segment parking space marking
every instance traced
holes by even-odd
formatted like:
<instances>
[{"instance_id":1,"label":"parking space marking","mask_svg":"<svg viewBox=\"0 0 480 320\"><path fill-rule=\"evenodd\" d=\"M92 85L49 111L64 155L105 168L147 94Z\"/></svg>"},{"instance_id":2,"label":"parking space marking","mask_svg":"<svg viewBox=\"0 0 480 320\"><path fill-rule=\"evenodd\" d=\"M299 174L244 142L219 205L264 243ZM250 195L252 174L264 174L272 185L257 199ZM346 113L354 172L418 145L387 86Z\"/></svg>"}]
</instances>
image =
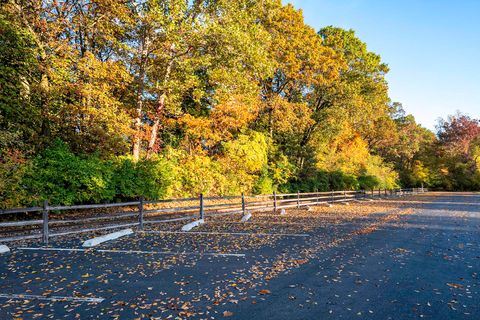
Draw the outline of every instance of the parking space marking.
<instances>
[{"instance_id":1,"label":"parking space marking","mask_svg":"<svg viewBox=\"0 0 480 320\"><path fill-rule=\"evenodd\" d=\"M175 231L140 231L140 233L153 234L182 234L193 235L197 234L212 235L227 235L242 236L246 235L251 236L275 236L296 237L309 237L309 234L281 233L263 233L241 232L205 232L197 231L193 232Z\"/></svg>"},{"instance_id":2,"label":"parking space marking","mask_svg":"<svg viewBox=\"0 0 480 320\"><path fill-rule=\"evenodd\" d=\"M313 221L314 224L305 222L306 223L298 222L279 222L257 221L249 220L248 222L234 221L207 221L207 224L238 224L246 226L250 225L259 224L265 225L286 226L297 226L312 227L310 226L318 227L337 225L341 224L342 223L337 223L333 224L325 221L323 222L319 222ZM321 223L323 225L318 225Z\"/></svg>"},{"instance_id":3,"label":"parking space marking","mask_svg":"<svg viewBox=\"0 0 480 320\"><path fill-rule=\"evenodd\" d=\"M83 302L100 303L106 300L102 298L76 297L54 296L48 296L50 297L40 295L20 294L0 294L0 298L11 299L34 300L60 301L61 303L62 301L69 302Z\"/></svg>"},{"instance_id":4,"label":"parking space marking","mask_svg":"<svg viewBox=\"0 0 480 320\"><path fill-rule=\"evenodd\" d=\"M103 249L91 249L69 248L64 248L42 247L20 247L15 250L40 251L56 251L79 252L89 252L112 253L137 254L149 254L172 255L202 255L224 257L245 257L245 254L235 253L226 253L204 252L186 252L178 251L180 252L170 251L153 251L131 250L125 250Z\"/></svg>"},{"instance_id":5,"label":"parking space marking","mask_svg":"<svg viewBox=\"0 0 480 320\"><path fill-rule=\"evenodd\" d=\"M207 221L208 224L234 224L247 225L245 226L256 224L261 224L270 225L268 224L275 225L300 225L304 226L308 225L306 223L286 222L276 222L258 221L250 220L245 222L239 221Z\"/></svg>"}]
</instances>

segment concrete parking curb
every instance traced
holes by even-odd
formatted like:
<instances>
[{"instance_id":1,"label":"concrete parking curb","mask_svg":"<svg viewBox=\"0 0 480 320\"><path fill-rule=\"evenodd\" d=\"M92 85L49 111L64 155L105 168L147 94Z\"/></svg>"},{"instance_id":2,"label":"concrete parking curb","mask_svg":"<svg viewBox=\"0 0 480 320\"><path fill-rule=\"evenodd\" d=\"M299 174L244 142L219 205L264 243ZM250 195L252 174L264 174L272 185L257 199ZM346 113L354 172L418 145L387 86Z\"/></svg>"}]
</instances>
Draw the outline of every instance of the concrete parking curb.
<instances>
[{"instance_id":1,"label":"concrete parking curb","mask_svg":"<svg viewBox=\"0 0 480 320\"><path fill-rule=\"evenodd\" d=\"M250 213L248 213L244 215L241 219L242 222L245 222L249 220L252 216L252 214Z\"/></svg>"},{"instance_id":2,"label":"concrete parking curb","mask_svg":"<svg viewBox=\"0 0 480 320\"><path fill-rule=\"evenodd\" d=\"M204 223L205 223L204 219L201 219L194 221L183 226L181 230L184 231L189 231L198 226Z\"/></svg>"},{"instance_id":3,"label":"concrete parking curb","mask_svg":"<svg viewBox=\"0 0 480 320\"><path fill-rule=\"evenodd\" d=\"M97 237L87 240L81 245L84 247L93 247L98 245L104 242L112 240L117 239L123 236L133 234L133 230L129 228L130 229L125 229L120 231Z\"/></svg>"},{"instance_id":4,"label":"concrete parking curb","mask_svg":"<svg viewBox=\"0 0 480 320\"><path fill-rule=\"evenodd\" d=\"M4 245L0 245L0 254L6 253L10 252L10 250L8 246Z\"/></svg>"}]
</instances>

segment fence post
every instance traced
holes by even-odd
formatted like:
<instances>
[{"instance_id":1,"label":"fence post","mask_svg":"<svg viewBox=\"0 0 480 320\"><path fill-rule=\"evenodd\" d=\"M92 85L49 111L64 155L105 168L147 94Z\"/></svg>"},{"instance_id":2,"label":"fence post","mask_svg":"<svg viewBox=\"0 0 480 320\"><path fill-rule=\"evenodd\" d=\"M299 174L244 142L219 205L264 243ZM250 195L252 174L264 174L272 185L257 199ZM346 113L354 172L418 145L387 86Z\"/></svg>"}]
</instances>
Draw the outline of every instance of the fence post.
<instances>
[{"instance_id":1,"label":"fence post","mask_svg":"<svg viewBox=\"0 0 480 320\"><path fill-rule=\"evenodd\" d=\"M344 198L345 203L347 199L346 195L346 191L344 189L343 193L344 197Z\"/></svg>"},{"instance_id":2,"label":"fence post","mask_svg":"<svg viewBox=\"0 0 480 320\"><path fill-rule=\"evenodd\" d=\"M334 202L334 192L332 189L331 194L331 201L333 205Z\"/></svg>"},{"instance_id":3,"label":"fence post","mask_svg":"<svg viewBox=\"0 0 480 320\"><path fill-rule=\"evenodd\" d=\"M43 205L43 209L42 214L43 218L43 222L42 239L44 244L48 244L49 238L49 227L48 225L49 221L49 217L48 200L44 200Z\"/></svg>"},{"instance_id":4,"label":"fence post","mask_svg":"<svg viewBox=\"0 0 480 320\"><path fill-rule=\"evenodd\" d=\"M199 197L200 205L200 219L204 219L204 206L203 193L201 193Z\"/></svg>"},{"instance_id":5,"label":"fence post","mask_svg":"<svg viewBox=\"0 0 480 320\"><path fill-rule=\"evenodd\" d=\"M244 193L243 192L241 196L242 204L242 214L245 215L246 213L246 206Z\"/></svg>"},{"instance_id":6,"label":"fence post","mask_svg":"<svg viewBox=\"0 0 480 320\"><path fill-rule=\"evenodd\" d=\"M300 207L300 194L298 190L297 191L297 209L301 208Z\"/></svg>"},{"instance_id":7,"label":"fence post","mask_svg":"<svg viewBox=\"0 0 480 320\"><path fill-rule=\"evenodd\" d=\"M138 206L139 214L139 230L143 230L144 222L144 198L142 195L139 199L139 208Z\"/></svg>"},{"instance_id":8,"label":"fence post","mask_svg":"<svg viewBox=\"0 0 480 320\"><path fill-rule=\"evenodd\" d=\"M277 209L277 200L276 191L274 191L273 194L274 202L273 200L274 207L273 212L276 213Z\"/></svg>"}]
</instances>

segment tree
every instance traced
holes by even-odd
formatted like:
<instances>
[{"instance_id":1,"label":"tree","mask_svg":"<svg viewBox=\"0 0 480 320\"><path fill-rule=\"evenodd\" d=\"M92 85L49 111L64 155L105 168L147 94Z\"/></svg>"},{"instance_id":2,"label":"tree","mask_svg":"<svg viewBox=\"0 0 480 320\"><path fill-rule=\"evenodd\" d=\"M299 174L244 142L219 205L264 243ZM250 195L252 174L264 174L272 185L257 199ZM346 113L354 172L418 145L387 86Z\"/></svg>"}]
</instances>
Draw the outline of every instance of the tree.
<instances>
[{"instance_id":1,"label":"tree","mask_svg":"<svg viewBox=\"0 0 480 320\"><path fill-rule=\"evenodd\" d=\"M338 76L339 64L333 51L322 44L322 39L316 36L314 29L304 23L302 12L295 10L293 6L289 4L282 7L277 8L264 20L265 28L271 34L272 40L270 44L270 56L274 64L274 70L272 74L261 82L261 95L264 106L257 121L257 127L265 129L273 139L278 136L279 140L284 132L297 132L308 124L310 113L308 101L314 86L330 81ZM305 119L307 123L301 123Z\"/></svg>"},{"instance_id":2,"label":"tree","mask_svg":"<svg viewBox=\"0 0 480 320\"><path fill-rule=\"evenodd\" d=\"M455 115L449 116L446 120L440 119L437 128L438 132L437 134L440 141L443 145L445 152L451 155L462 155L467 160L472 157L471 150L471 146L474 141L480 137L480 120L472 118L466 115L459 113Z\"/></svg>"},{"instance_id":3,"label":"tree","mask_svg":"<svg viewBox=\"0 0 480 320\"><path fill-rule=\"evenodd\" d=\"M104 155L124 151L125 141L129 128L127 111L123 101L125 90L124 83L129 83L129 75L121 61L114 54L123 35L123 23L128 15L127 6L122 3L115 5L109 0L35 1L9 0L1 8L10 26L27 32L31 41L31 47L35 52L36 67L33 77L25 77L24 85L36 112L38 127L36 143L38 149L47 146L57 137L65 141L77 152L89 152L98 151Z\"/></svg>"},{"instance_id":4,"label":"tree","mask_svg":"<svg viewBox=\"0 0 480 320\"><path fill-rule=\"evenodd\" d=\"M478 169L478 143L480 136L480 120L458 113L448 117L447 120L440 119L437 126L437 133L438 139L436 151L437 157L437 166L442 169L442 174L439 183L443 188L452 190L461 190L476 189L480 188L480 173Z\"/></svg>"}]
</instances>

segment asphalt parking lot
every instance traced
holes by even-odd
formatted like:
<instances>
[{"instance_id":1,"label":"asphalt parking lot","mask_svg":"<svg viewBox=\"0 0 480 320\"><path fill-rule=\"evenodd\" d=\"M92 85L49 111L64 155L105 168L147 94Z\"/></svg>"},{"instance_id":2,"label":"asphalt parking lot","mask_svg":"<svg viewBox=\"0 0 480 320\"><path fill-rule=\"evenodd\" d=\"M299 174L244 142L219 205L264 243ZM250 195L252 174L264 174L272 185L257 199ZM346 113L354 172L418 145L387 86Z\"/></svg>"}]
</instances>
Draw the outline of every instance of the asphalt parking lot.
<instances>
[{"instance_id":1,"label":"asphalt parking lot","mask_svg":"<svg viewBox=\"0 0 480 320\"><path fill-rule=\"evenodd\" d=\"M480 319L480 195L471 193L431 193L407 198L353 204L349 206L315 207L313 211L290 210L283 216L271 213L254 213L250 221L241 224L239 215L211 218L203 225L188 232L180 232L181 222L164 223L100 245L94 249L83 249L81 243L90 236L57 238L46 247L36 242L14 243L11 253L0 255L0 319L173 319L177 318L208 319L232 318L237 319L260 319Z\"/></svg>"}]
</instances>

